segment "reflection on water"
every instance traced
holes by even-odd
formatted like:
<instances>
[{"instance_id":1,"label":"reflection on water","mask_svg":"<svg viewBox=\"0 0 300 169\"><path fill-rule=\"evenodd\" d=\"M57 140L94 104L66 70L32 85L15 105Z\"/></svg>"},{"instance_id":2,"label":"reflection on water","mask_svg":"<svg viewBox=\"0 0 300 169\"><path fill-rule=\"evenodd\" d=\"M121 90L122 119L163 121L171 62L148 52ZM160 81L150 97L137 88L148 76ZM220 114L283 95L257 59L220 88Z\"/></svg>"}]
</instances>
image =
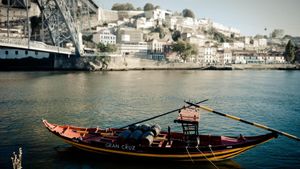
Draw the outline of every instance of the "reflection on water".
<instances>
[{"instance_id":1,"label":"reflection on water","mask_svg":"<svg viewBox=\"0 0 300 169\"><path fill-rule=\"evenodd\" d=\"M103 168L120 169L179 169L187 168L192 169L197 169L201 168L210 169L216 169L211 163L207 162L201 162L193 163L192 161L182 162L160 161L142 161L139 159L125 159L113 157L108 157L104 155L89 153L79 150L73 147L67 146L63 146L61 147L57 147L55 148L59 161L63 161L64 164L53 165L52 167L57 168L55 167L63 166L66 168L71 168L77 166L76 168L95 169ZM217 167L221 169L240 169L241 167L240 165L232 160L228 160L220 162L213 162ZM74 163L74 159L77 159L75 165Z\"/></svg>"}]
</instances>

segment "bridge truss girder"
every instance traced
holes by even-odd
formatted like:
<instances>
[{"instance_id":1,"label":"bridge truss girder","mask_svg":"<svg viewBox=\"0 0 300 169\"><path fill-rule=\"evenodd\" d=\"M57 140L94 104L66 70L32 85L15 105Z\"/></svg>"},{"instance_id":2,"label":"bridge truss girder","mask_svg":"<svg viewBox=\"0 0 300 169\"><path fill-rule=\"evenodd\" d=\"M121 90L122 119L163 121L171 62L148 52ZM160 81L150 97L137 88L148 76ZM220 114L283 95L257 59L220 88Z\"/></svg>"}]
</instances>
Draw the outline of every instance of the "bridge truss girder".
<instances>
[{"instance_id":1,"label":"bridge truss girder","mask_svg":"<svg viewBox=\"0 0 300 169\"><path fill-rule=\"evenodd\" d=\"M69 4L64 0L37 0L38 5L42 14L42 16L44 19L44 23L48 29L51 37L51 39L54 45L59 46L68 42L72 42L73 43L75 47L75 51L77 55L80 55L81 51L81 41L80 32L79 32L75 21L73 17L72 16L71 11L69 7Z\"/></svg>"}]
</instances>

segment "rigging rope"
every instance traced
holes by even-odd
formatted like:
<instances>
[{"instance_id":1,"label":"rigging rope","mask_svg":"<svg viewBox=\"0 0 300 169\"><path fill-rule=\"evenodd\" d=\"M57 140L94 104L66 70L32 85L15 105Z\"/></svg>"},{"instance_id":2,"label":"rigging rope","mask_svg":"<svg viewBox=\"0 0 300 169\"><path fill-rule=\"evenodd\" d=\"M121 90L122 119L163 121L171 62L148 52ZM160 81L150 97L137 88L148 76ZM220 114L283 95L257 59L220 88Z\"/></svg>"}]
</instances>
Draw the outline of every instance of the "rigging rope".
<instances>
[{"instance_id":1,"label":"rigging rope","mask_svg":"<svg viewBox=\"0 0 300 169\"><path fill-rule=\"evenodd\" d=\"M210 148L213 146L209 145L209 148L210 150L214 156L215 158L215 155L212 149Z\"/></svg>"},{"instance_id":2,"label":"rigging rope","mask_svg":"<svg viewBox=\"0 0 300 169\"><path fill-rule=\"evenodd\" d=\"M212 161L208 159L205 155L198 147L197 145L196 148L208 161L217 169L219 169Z\"/></svg>"},{"instance_id":3,"label":"rigging rope","mask_svg":"<svg viewBox=\"0 0 300 169\"><path fill-rule=\"evenodd\" d=\"M190 159L191 159L192 163L194 163L194 161L191 156L188 150L188 147L187 146L185 147Z\"/></svg>"}]
</instances>

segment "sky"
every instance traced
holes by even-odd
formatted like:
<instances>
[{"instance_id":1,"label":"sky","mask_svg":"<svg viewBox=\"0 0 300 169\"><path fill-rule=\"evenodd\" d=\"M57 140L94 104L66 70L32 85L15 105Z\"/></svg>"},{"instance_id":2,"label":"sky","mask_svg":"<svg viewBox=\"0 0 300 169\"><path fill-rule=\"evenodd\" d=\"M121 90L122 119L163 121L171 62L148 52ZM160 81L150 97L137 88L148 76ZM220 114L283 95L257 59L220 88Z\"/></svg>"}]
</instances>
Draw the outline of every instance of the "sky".
<instances>
[{"instance_id":1,"label":"sky","mask_svg":"<svg viewBox=\"0 0 300 169\"><path fill-rule=\"evenodd\" d=\"M132 3L136 7L142 7L148 2L161 7L161 9L168 9L172 11L181 11L186 8L192 10L198 18L209 18L216 22L221 23L221 24L239 29L243 35L249 35L253 36L257 34L268 35L275 29L284 29L285 33L294 36L300 36L300 0L149 0L145 1L141 0L95 0L95 2L103 8L110 9L114 3Z\"/></svg>"}]
</instances>

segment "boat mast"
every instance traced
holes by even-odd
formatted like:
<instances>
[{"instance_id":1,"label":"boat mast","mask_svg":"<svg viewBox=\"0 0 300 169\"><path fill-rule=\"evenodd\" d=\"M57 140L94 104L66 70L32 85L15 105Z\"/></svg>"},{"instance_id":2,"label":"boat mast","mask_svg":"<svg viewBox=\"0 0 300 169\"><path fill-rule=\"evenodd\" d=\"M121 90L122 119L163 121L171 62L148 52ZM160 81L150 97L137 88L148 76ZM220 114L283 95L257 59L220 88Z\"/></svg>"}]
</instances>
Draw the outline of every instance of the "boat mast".
<instances>
[{"instance_id":1,"label":"boat mast","mask_svg":"<svg viewBox=\"0 0 300 169\"><path fill-rule=\"evenodd\" d=\"M133 123L119 128L120 129L121 129L137 124L145 122L150 120L155 119L159 117L167 115L178 111L184 108L178 108L180 109L176 109L162 114L149 118ZM206 100L203 100L195 104L198 104L208 101L208 99L204 99ZM193 105L188 106L184 107L185 108L193 107Z\"/></svg>"}]
</instances>

